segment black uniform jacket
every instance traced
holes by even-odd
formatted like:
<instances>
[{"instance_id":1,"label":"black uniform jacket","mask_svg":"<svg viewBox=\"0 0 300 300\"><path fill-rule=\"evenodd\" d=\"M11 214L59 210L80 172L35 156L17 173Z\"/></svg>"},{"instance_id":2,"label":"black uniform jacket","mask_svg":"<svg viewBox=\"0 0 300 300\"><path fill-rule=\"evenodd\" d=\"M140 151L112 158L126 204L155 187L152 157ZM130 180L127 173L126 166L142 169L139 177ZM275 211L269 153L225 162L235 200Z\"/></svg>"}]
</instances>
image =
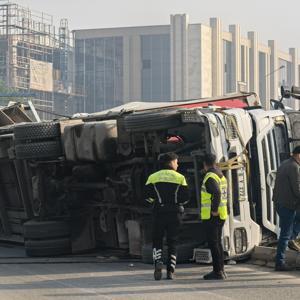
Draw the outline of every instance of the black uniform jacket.
<instances>
[{"instance_id":1,"label":"black uniform jacket","mask_svg":"<svg viewBox=\"0 0 300 300\"><path fill-rule=\"evenodd\" d=\"M189 200L189 196L187 183L185 177L181 174L171 169L163 169L150 175L146 183L145 190L146 194L146 198L147 202L153 204L154 212L179 212L179 206L185 205Z\"/></svg>"}]
</instances>

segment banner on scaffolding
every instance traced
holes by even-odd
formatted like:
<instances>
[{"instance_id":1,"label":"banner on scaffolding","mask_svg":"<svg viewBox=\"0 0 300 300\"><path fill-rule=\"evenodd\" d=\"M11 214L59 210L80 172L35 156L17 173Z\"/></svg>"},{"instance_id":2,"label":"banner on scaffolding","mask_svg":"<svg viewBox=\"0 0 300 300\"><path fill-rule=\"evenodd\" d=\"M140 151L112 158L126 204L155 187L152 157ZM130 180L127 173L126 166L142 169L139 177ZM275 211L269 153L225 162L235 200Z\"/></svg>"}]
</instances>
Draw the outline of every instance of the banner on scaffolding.
<instances>
[{"instance_id":1,"label":"banner on scaffolding","mask_svg":"<svg viewBox=\"0 0 300 300\"><path fill-rule=\"evenodd\" d=\"M52 63L34 60L35 59L30 59L30 89L44 91L48 92L52 92L53 90L53 68Z\"/></svg>"}]
</instances>

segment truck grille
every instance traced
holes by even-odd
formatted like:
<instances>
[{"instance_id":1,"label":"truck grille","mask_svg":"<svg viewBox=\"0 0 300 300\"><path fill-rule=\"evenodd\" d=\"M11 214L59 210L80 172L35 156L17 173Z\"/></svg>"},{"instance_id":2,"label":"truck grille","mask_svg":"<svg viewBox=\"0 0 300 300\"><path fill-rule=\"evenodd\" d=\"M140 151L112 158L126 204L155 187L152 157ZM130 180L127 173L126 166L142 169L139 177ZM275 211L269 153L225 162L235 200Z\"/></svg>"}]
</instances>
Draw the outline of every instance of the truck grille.
<instances>
[{"instance_id":1,"label":"truck grille","mask_svg":"<svg viewBox=\"0 0 300 300\"><path fill-rule=\"evenodd\" d=\"M207 264L212 263L212 260L211 251L208 249L195 248L194 251L193 256L193 260L197 263L203 263Z\"/></svg>"}]
</instances>

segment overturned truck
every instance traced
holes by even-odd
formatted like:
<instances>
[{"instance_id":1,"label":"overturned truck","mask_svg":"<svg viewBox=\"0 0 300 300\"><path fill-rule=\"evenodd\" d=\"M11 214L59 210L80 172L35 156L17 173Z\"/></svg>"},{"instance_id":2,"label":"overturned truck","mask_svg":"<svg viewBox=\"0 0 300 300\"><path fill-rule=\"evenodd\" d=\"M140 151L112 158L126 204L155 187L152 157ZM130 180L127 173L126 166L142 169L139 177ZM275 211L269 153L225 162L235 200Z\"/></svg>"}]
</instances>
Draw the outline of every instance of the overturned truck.
<instances>
[{"instance_id":1,"label":"overturned truck","mask_svg":"<svg viewBox=\"0 0 300 300\"><path fill-rule=\"evenodd\" d=\"M178 249L178 262L194 258L205 263L211 259L205 244L205 235L199 213L201 204L200 189L203 178L202 159L205 153L212 152L216 154L219 165L227 178L230 210L230 215L224 226L223 239L224 250L228 258L242 258L249 254L254 246L274 240L278 231L277 218L271 198L277 168L300 138L299 126L300 116L299 111L285 110L262 110L255 94L237 94L227 97L182 102L154 103L132 103L104 112L47 122L30 122L30 118L0 127L0 186L0 196L1 240L23 242L28 256L48 256L82 252L99 247L129 249L129 254L141 256L144 262L152 262L151 235L151 210L144 201L144 185L147 177L157 169L157 158L159 154L172 151L179 155L179 170L187 179L191 194L190 201L185 211Z\"/></svg>"}]
</instances>

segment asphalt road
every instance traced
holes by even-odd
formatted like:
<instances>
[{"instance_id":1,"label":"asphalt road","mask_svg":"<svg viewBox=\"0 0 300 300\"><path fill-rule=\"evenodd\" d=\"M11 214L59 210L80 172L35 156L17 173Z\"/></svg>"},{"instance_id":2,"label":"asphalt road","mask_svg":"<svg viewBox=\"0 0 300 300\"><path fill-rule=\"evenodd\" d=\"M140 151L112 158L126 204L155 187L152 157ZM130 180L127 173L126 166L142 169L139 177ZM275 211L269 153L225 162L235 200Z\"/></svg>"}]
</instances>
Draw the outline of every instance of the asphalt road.
<instances>
[{"instance_id":1,"label":"asphalt road","mask_svg":"<svg viewBox=\"0 0 300 300\"><path fill-rule=\"evenodd\" d=\"M177 299L187 300L192 299L240 299L244 300L249 299L281 299L300 299L300 271L285 273L278 273L270 269L244 264L225 266L229 277L226 281L205 281L200 277L211 269L207 266L190 265L180 265L177 270L177 276L175 281L162 280L157 282L152 279L152 266L138 263L131 264L127 262L118 263L97 263L27 264L0 264L0 299L23 299L50 299L61 300L86 299L90 300L99 299Z\"/></svg>"}]
</instances>

